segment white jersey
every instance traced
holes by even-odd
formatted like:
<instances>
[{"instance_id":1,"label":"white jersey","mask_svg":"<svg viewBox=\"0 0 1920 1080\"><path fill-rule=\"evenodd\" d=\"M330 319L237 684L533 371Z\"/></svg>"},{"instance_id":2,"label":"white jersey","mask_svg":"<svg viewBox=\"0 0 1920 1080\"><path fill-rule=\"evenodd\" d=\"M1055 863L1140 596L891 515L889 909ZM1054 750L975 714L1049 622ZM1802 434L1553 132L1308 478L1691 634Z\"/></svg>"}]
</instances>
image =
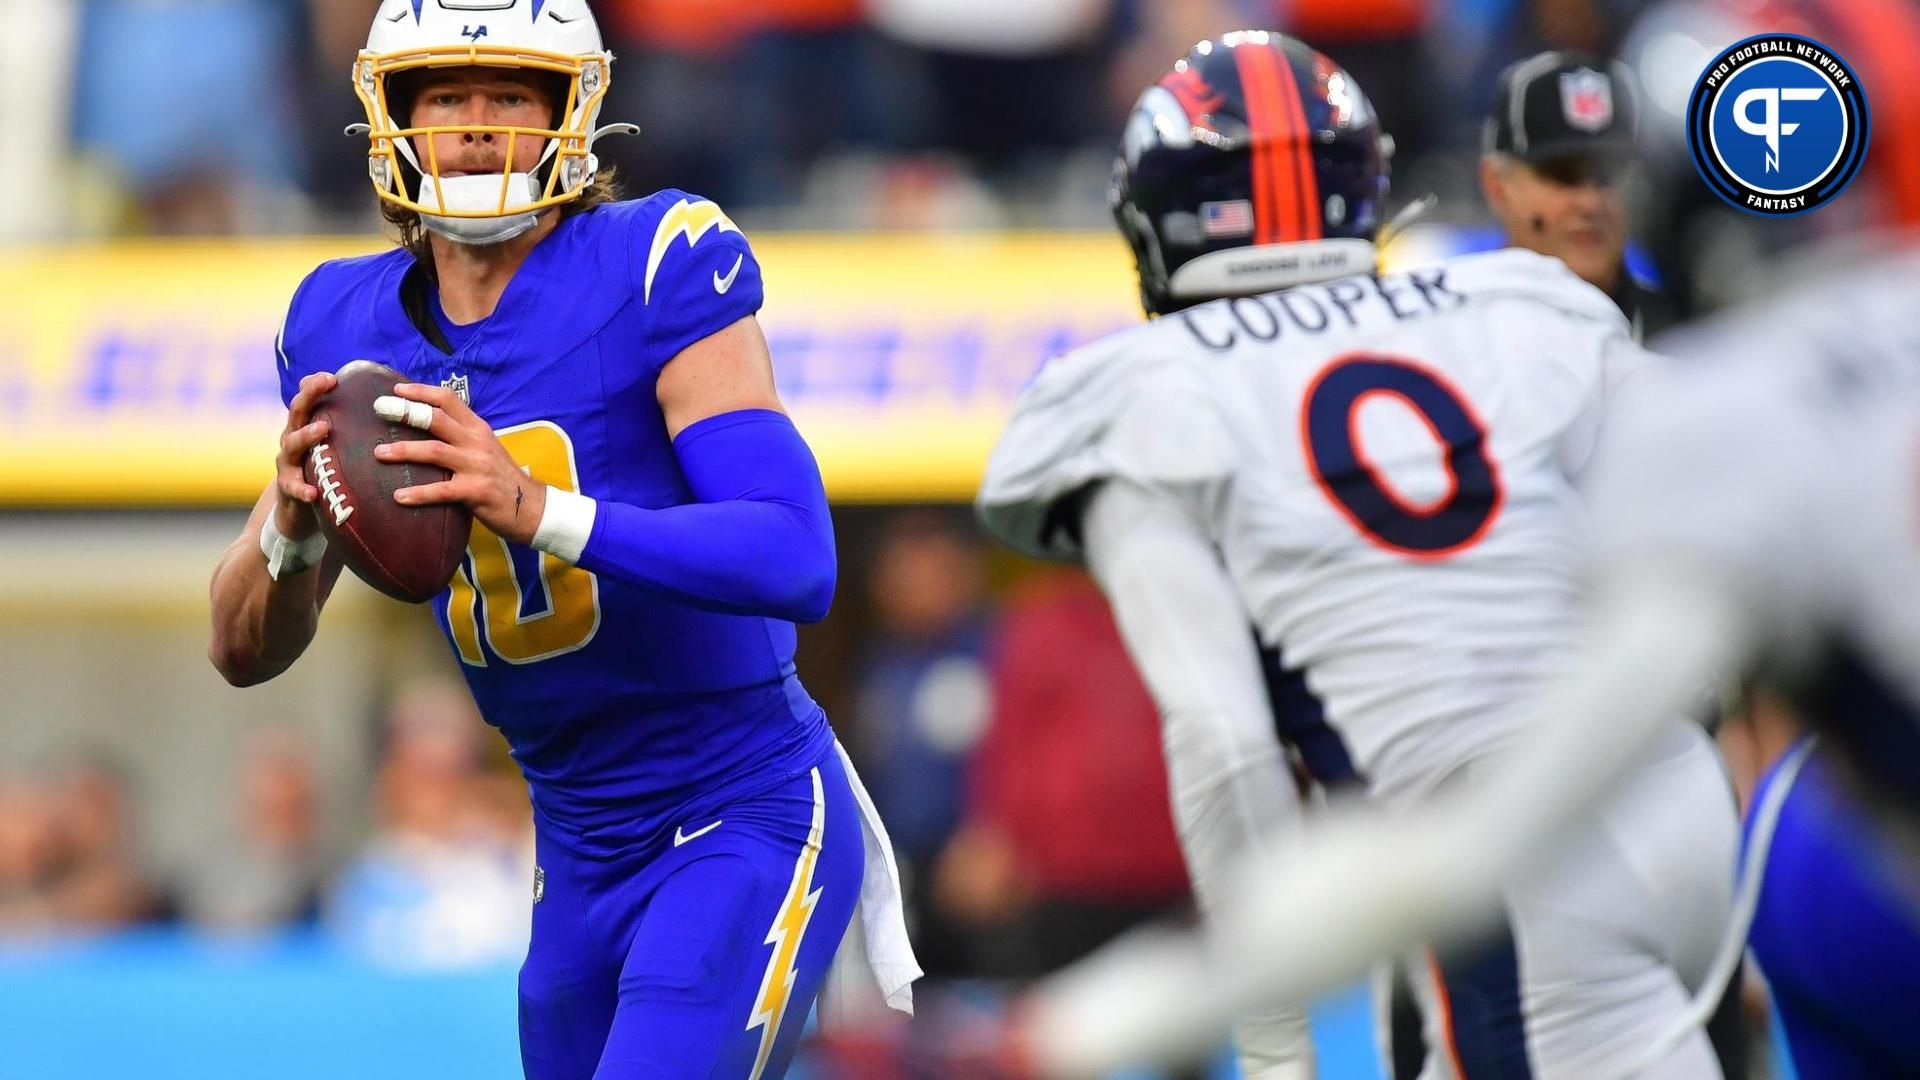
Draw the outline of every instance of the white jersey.
<instances>
[{"instance_id":1,"label":"white jersey","mask_svg":"<svg viewBox=\"0 0 1920 1080\"><path fill-rule=\"evenodd\" d=\"M1597 465L1594 490L1597 545L1609 569L1650 561L1679 562L1719 576L1762 613L1771 642L1793 648L1815 635L1837 636L1914 705L1920 705L1920 495L1920 251L1911 248L1816 282L1763 309L1747 308L1662 342L1678 362L1644 380L1620 415L1618 444Z\"/></svg>"},{"instance_id":2,"label":"white jersey","mask_svg":"<svg viewBox=\"0 0 1920 1080\"><path fill-rule=\"evenodd\" d=\"M1104 340L1050 363L1024 393L988 468L978 506L989 529L1033 555L1078 558L1077 538L1054 511L1062 500L1101 480L1129 480L1179 501L1210 533L1260 638L1303 685L1340 739L1334 762L1308 762L1320 772L1350 763L1374 796L1394 804L1418 797L1510 738L1526 700L1569 661L1578 631L1587 520L1574 484L1589 462L1614 389L1643 357L1614 303L1552 259L1512 249L1377 278L1359 277L1196 307Z\"/></svg>"},{"instance_id":3,"label":"white jersey","mask_svg":"<svg viewBox=\"0 0 1920 1080\"><path fill-rule=\"evenodd\" d=\"M1602 585L1580 668L1539 705L1540 722L1516 755L1417 816L1326 822L1321 843L1249 870L1232 891L1244 899L1219 918L1236 932L1249 977L1207 952L1144 951L1129 968L1105 960L1106 995L1063 980L1042 992L1050 1026L1032 1045L1089 1073L1154 1043L1188 1046L1203 1014L1213 1023L1246 1001L1299 1000L1351 977L1383 949L1509 917L1526 927L1561 921L1580 970L1544 973L1539 985L1582 990L1619 983L1619 934L1594 947L1594 931L1611 915L1641 944L1671 933L1680 921L1655 905L1680 895L1687 866L1727 877L1729 862L1687 851L1663 860L1646 858L1649 843L1699 840L1712 824L1707 809L1646 800L1650 813L1617 828L1622 856L1587 860L1601 878L1545 900L1540 918L1515 909L1512 888L1489 886L1569 845L1567 831L1623 805L1612 791L1653 743L1673 733L1672 716L1701 703L1717 672L1744 665L1769 645L1800 659L1809 645L1841 644L1913 715L1920 703L1920 238L1902 254L1853 261L1853 269L1657 343L1675 359L1644 374L1614 410L1587 489ZM1655 1003L1643 1011L1654 1023L1623 1024L1638 1012L1583 1006L1527 1013L1530 1031L1590 1016L1592 1044L1616 1038L1637 1049L1598 1067L1579 1062L1568 1076L1631 1076L1674 1037L1681 1008ZM1893 709L1874 709L1867 775L1883 780L1912 775L1915 728L1885 724ZM1822 717L1831 747L1868 723L1846 707ZM1638 782L1656 782L1668 769L1637 770ZM1540 966L1523 938L1522 965ZM1713 1075L1703 1063L1679 1076Z\"/></svg>"}]
</instances>

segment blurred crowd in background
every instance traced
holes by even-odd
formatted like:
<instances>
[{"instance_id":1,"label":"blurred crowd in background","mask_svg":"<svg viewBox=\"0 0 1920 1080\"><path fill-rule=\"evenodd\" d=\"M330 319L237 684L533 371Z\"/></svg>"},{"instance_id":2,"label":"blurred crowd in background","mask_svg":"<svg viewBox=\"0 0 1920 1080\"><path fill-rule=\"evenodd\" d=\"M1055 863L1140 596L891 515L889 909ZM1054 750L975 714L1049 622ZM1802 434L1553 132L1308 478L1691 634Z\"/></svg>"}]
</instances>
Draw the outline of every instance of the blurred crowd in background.
<instances>
[{"instance_id":1,"label":"blurred crowd in background","mask_svg":"<svg viewBox=\"0 0 1920 1080\"><path fill-rule=\"evenodd\" d=\"M1106 191L1119 130L1138 93L1196 41L1239 26L1288 30L1329 54L1358 77L1395 141L1394 204L1436 195L1430 222L1469 228L1487 224L1476 178L1483 122L1503 66L1547 47L1622 58L1645 93L1641 116L1644 169L1628 190L1650 276L1662 278L1684 316L1737 300L1736 286L1764 258L1816 236L1920 221L1920 89L1899 43L1914 24L1913 0L970 0L600 0L595 6L618 64L603 122L634 121L643 131L598 144L630 194L678 186L722 203L748 230L1107 228ZM366 142L343 131L363 118L347 80L378 0L54 0L9 12L10 38L0 41L0 128L21 133L0 184L0 241L170 235L373 233L381 228L366 177ZM1873 89L1875 158L1856 194L1817 215L1756 229L1754 219L1721 204L1695 179L1681 122L1692 84L1711 49L1757 32L1802 32L1841 49Z\"/></svg>"},{"instance_id":2,"label":"blurred crowd in background","mask_svg":"<svg viewBox=\"0 0 1920 1080\"><path fill-rule=\"evenodd\" d=\"M393 698L374 737L376 762L363 807L328 806L314 750L296 730L264 727L251 735L235 776L204 778L232 794L230 817L207 825L205 843L182 865L155 865L142 842L139 785L121 763L95 751L0 777L0 936L83 934L144 925L180 924L223 935L248 935L322 925L368 955L400 966L443 967L502 959L525 945L532 844L524 785L494 762L494 747L463 685L437 677L408 684ZM363 838L349 850L335 850L322 831L328 814L367 819Z\"/></svg>"},{"instance_id":3,"label":"blurred crowd in background","mask_svg":"<svg viewBox=\"0 0 1920 1080\"><path fill-rule=\"evenodd\" d=\"M935 979L1023 980L1060 967L1145 918L1186 912L1186 877L1169 815L1155 707L1130 663L1099 589L1081 572L1039 567L988 549L961 507L844 509L838 519L846 568L834 616L806 633L800 661L889 824L902 865L921 962ZM134 763L89 750L0 775L0 940L76 936L164 924L220 938L247 938L293 930L319 933L382 967L426 971L515 962L525 953L533 877L532 821L524 784L449 663L402 679L363 733L370 769L331 801L316 750L297 729L264 723L250 733L234 774L200 778L232 798L226 820L207 822L201 842L173 861L156 861L144 830Z\"/></svg>"},{"instance_id":4,"label":"blurred crowd in background","mask_svg":"<svg viewBox=\"0 0 1920 1080\"><path fill-rule=\"evenodd\" d=\"M643 134L601 144L634 192L676 186L711 197L757 227L1099 227L1106 221L1104 190L1117 134L1137 93L1195 41L1238 26L1288 29L1336 57L1367 87L1399 145L1402 190L1470 194L1480 117L1502 65L1543 46L1611 50L1646 0L987 0L959 5L946 0L601 0L595 6L619 63L604 119L638 122ZM366 231L377 221L365 178L365 141L341 135L360 116L347 76L376 0L64 0L73 47L70 100L43 95L50 128L70 136L74 234Z\"/></svg>"}]
</instances>

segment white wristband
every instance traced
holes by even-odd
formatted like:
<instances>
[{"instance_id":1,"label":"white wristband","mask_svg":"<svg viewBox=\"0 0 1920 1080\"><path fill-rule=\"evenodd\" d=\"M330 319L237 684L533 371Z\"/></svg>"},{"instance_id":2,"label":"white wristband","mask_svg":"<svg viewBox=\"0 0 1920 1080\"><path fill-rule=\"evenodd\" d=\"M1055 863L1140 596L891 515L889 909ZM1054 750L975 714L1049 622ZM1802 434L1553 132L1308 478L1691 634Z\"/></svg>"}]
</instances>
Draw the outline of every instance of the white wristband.
<instances>
[{"instance_id":1,"label":"white wristband","mask_svg":"<svg viewBox=\"0 0 1920 1080\"><path fill-rule=\"evenodd\" d=\"M260 536L260 548L266 559L269 576L276 581L281 581L301 573L319 563L327 547L326 535L317 530L301 541L290 541L277 530L274 513L269 513L262 524Z\"/></svg>"},{"instance_id":2,"label":"white wristband","mask_svg":"<svg viewBox=\"0 0 1920 1080\"><path fill-rule=\"evenodd\" d=\"M553 555L569 563L577 563L591 535L597 511L597 503L593 498L551 486L547 488L545 508L542 519L530 543L533 548Z\"/></svg>"}]
</instances>

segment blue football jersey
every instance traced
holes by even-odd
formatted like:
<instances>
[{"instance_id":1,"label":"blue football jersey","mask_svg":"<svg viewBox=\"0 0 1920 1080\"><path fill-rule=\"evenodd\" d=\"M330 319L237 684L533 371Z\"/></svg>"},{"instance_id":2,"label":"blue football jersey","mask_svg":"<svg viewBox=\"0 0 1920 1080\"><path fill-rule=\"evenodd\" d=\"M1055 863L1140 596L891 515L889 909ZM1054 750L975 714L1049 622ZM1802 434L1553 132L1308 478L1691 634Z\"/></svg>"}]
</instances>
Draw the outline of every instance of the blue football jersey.
<instances>
[{"instance_id":1,"label":"blue football jersey","mask_svg":"<svg viewBox=\"0 0 1920 1080\"><path fill-rule=\"evenodd\" d=\"M660 835L694 799L746 793L807 772L831 744L827 721L794 675L795 627L786 621L713 612L608 579L526 547L508 544L475 522L464 566L433 606L485 718L504 733L527 779L542 831L586 853L611 851ZM406 312L401 286L415 261L405 250L323 264L297 290L278 345L282 394L289 401L303 376L365 358L385 363L418 382L454 386L535 480L605 500L658 509L691 502L656 400L656 381L664 365L687 346L757 311L764 297L760 269L743 235L715 204L669 189L642 200L607 205L568 217L529 253L489 318L462 331L451 355L432 343Z\"/></svg>"}]
</instances>

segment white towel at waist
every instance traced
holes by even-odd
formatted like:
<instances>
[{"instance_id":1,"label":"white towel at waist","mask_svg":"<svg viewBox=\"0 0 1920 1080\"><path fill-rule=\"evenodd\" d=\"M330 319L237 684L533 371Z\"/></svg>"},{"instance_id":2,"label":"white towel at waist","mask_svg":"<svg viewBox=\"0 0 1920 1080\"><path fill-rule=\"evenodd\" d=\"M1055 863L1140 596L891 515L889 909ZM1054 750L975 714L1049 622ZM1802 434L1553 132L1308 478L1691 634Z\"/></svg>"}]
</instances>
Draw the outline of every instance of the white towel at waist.
<instances>
[{"instance_id":1,"label":"white towel at waist","mask_svg":"<svg viewBox=\"0 0 1920 1080\"><path fill-rule=\"evenodd\" d=\"M836 749L860 811L865 867L855 914L834 959L818 1001L820 1022L824 1030L857 1030L913 1016L912 983L923 974L913 953L907 931L898 868L887 831L843 747L836 741Z\"/></svg>"}]
</instances>

